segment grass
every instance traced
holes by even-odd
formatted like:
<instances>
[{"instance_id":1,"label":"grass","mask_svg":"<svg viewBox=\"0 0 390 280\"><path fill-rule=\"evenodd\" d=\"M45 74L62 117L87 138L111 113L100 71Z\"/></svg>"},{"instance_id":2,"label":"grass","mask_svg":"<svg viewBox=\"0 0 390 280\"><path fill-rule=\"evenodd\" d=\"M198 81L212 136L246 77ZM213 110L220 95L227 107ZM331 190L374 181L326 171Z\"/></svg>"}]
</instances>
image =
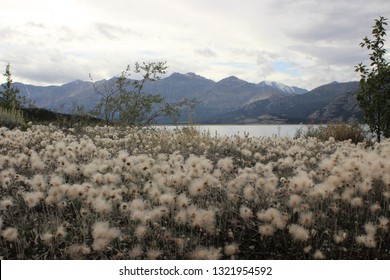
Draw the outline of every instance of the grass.
<instances>
[{"instance_id":1,"label":"grass","mask_svg":"<svg viewBox=\"0 0 390 280\"><path fill-rule=\"evenodd\" d=\"M194 128L173 131L147 128L84 127L80 134L72 130L65 131L51 125L36 125L24 131L0 128L0 254L3 259L323 259L388 259L390 251L389 223L390 173L390 140L367 147L362 143L355 144L350 141L337 141L333 138L320 140L314 137L296 139L240 136L218 137L200 133Z\"/></svg>"},{"instance_id":2,"label":"grass","mask_svg":"<svg viewBox=\"0 0 390 280\"><path fill-rule=\"evenodd\" d=\"M368 133L364 129L364 128L361 124L355 123L348 124L344 123L328 123L330 124L319 126L315 126L309 127L306 131L306 127L300 130L298 130L295 136L296 138L303 137L314 137L323 141L329 140L329 138L333 138L337 141L342 141L349 140L356 144L356 143L363 142L368 140Z\"/></svg>"}]
</instances>

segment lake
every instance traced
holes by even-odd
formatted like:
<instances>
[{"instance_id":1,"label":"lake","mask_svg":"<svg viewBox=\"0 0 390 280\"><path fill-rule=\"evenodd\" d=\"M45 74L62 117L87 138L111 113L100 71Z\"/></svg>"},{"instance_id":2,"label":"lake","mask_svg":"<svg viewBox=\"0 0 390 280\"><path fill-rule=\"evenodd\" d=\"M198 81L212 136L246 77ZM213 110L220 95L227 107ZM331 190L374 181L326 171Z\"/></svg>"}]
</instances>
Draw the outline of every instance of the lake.
<instances>
[{"instance_id":1,"label":"lake","mask_svg":"<svg viewBox=\"0 0 390 280\"><path fill-rule=\"evenodd\" d=\"M230 136L237 135L244 136L244 133L249 133L249 137L259 137L263 136L270 137L286 137L293 138L296 133L298 129L304 129L308 127L308 125L299 124L293 125L286 125L281 125L189 125L197 129L201 132L208 132L212 136ZM165 125L161 126L155 126L158 128L165 128L169 130L180 129L186 127L186 125Z\"/></svg>"}]
</instances>

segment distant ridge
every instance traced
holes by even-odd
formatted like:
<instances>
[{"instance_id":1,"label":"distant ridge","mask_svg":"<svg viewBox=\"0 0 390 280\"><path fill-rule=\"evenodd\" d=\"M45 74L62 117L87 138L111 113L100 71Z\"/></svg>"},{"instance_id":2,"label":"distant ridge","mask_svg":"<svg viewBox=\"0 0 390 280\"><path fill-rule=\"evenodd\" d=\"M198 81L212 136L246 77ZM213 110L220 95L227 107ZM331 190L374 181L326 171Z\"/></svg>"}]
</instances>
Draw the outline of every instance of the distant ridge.
<instances>
[{"instance_id":1,"label":"distant ridge","mask_svg":"<svg viewBox=\"0 0 390 280\"><path fill-rule=\"evenodd\" d=\"M187 98L196 98L201 102L191 114L191 120L198 124L207 123L228 123L235 124L258 123L278 123L323 122L335 120L361 120L361 112L357 105L354 93L358 87L358 82L341 83L333 82L309 91L305 89L273 81L264 81L257 83L251 83L234 76L227 77L216 82L212 80L191 72L184 74L175 72L168 76L153 83L145 83L145 92L154 93L160 93L169 102L175 102ZM60 86L37 86L18 83L13 83L20 90L20 94L34 100L37 107L63 113L71 113L73 104L81 104L88 110L93 108L99 98L94 91L94 84L90 81L77 80ZM178 121L187 123L189 112L183 111ZM102 80L95 83L101 86L110 81ZM159 123L169 123L168 119L159 119Z\"/></svg>"}]
</instances>

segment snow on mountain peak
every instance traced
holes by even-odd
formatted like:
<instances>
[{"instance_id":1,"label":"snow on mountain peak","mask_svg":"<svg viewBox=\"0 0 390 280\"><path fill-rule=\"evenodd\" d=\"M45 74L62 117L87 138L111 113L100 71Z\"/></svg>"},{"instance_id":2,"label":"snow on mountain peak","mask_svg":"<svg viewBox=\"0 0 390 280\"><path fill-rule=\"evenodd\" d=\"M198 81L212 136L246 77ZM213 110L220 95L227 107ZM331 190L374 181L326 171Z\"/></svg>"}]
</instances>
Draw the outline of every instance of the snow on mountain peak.
<instances>
[{"instance_id":1,"label":"snow on mountain peak","mask_svg":"<svg viewBox=\"0 0 390 280\"><path fill-rule=\"evenodd\" d=\"M275 81L264 81L259 83L260 86L266 86L275 88L280 90L283 92L293 94L301 93L305 90L294 87L289 86Z\"/></svg>"}]
</instances>

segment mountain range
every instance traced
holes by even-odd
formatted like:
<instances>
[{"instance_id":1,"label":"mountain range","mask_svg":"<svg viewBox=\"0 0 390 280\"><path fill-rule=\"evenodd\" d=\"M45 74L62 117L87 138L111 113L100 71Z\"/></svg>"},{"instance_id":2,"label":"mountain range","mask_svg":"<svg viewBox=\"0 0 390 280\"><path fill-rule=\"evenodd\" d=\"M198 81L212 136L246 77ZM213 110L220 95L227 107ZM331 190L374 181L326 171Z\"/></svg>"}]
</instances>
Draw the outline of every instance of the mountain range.
<instances>
[{"instance_id":1,"label":"mountain range","mask_svg":"<svg viewBox=\"0 0 390 280\"><path fill-rule=\"evenodd\" d=\"M228 77L217 82L198 75L194 73L183 74L179 73L174 73L169 76L154 82L145 83L144 91L150 93L160 93L169 102L176 102L186 98L197 98L200 102L193 112L182 111L179 121L185 123L189 121L200 124L244 124L267 123L323 123L333 121L358 121L362 119L362 113L357 104L355 97L355 93L359 86L358 82L339 83L335 82L321 86L310 91L299 87L289 86L272 81L264 81L257 83L251 83L232 76ZM34 101L36 107L43 108L62 113L70 113L74 104L83 105L86 110L92 109L100 97L95 93L93 82L77 80L60 86L35 86L15 82L14 86L20 90L20 94ZM100 87L110 82L110 80L103 80L96 82ZM161 118L158 123L169 123L168 119Z\"/></svg>"}]
</instances>

